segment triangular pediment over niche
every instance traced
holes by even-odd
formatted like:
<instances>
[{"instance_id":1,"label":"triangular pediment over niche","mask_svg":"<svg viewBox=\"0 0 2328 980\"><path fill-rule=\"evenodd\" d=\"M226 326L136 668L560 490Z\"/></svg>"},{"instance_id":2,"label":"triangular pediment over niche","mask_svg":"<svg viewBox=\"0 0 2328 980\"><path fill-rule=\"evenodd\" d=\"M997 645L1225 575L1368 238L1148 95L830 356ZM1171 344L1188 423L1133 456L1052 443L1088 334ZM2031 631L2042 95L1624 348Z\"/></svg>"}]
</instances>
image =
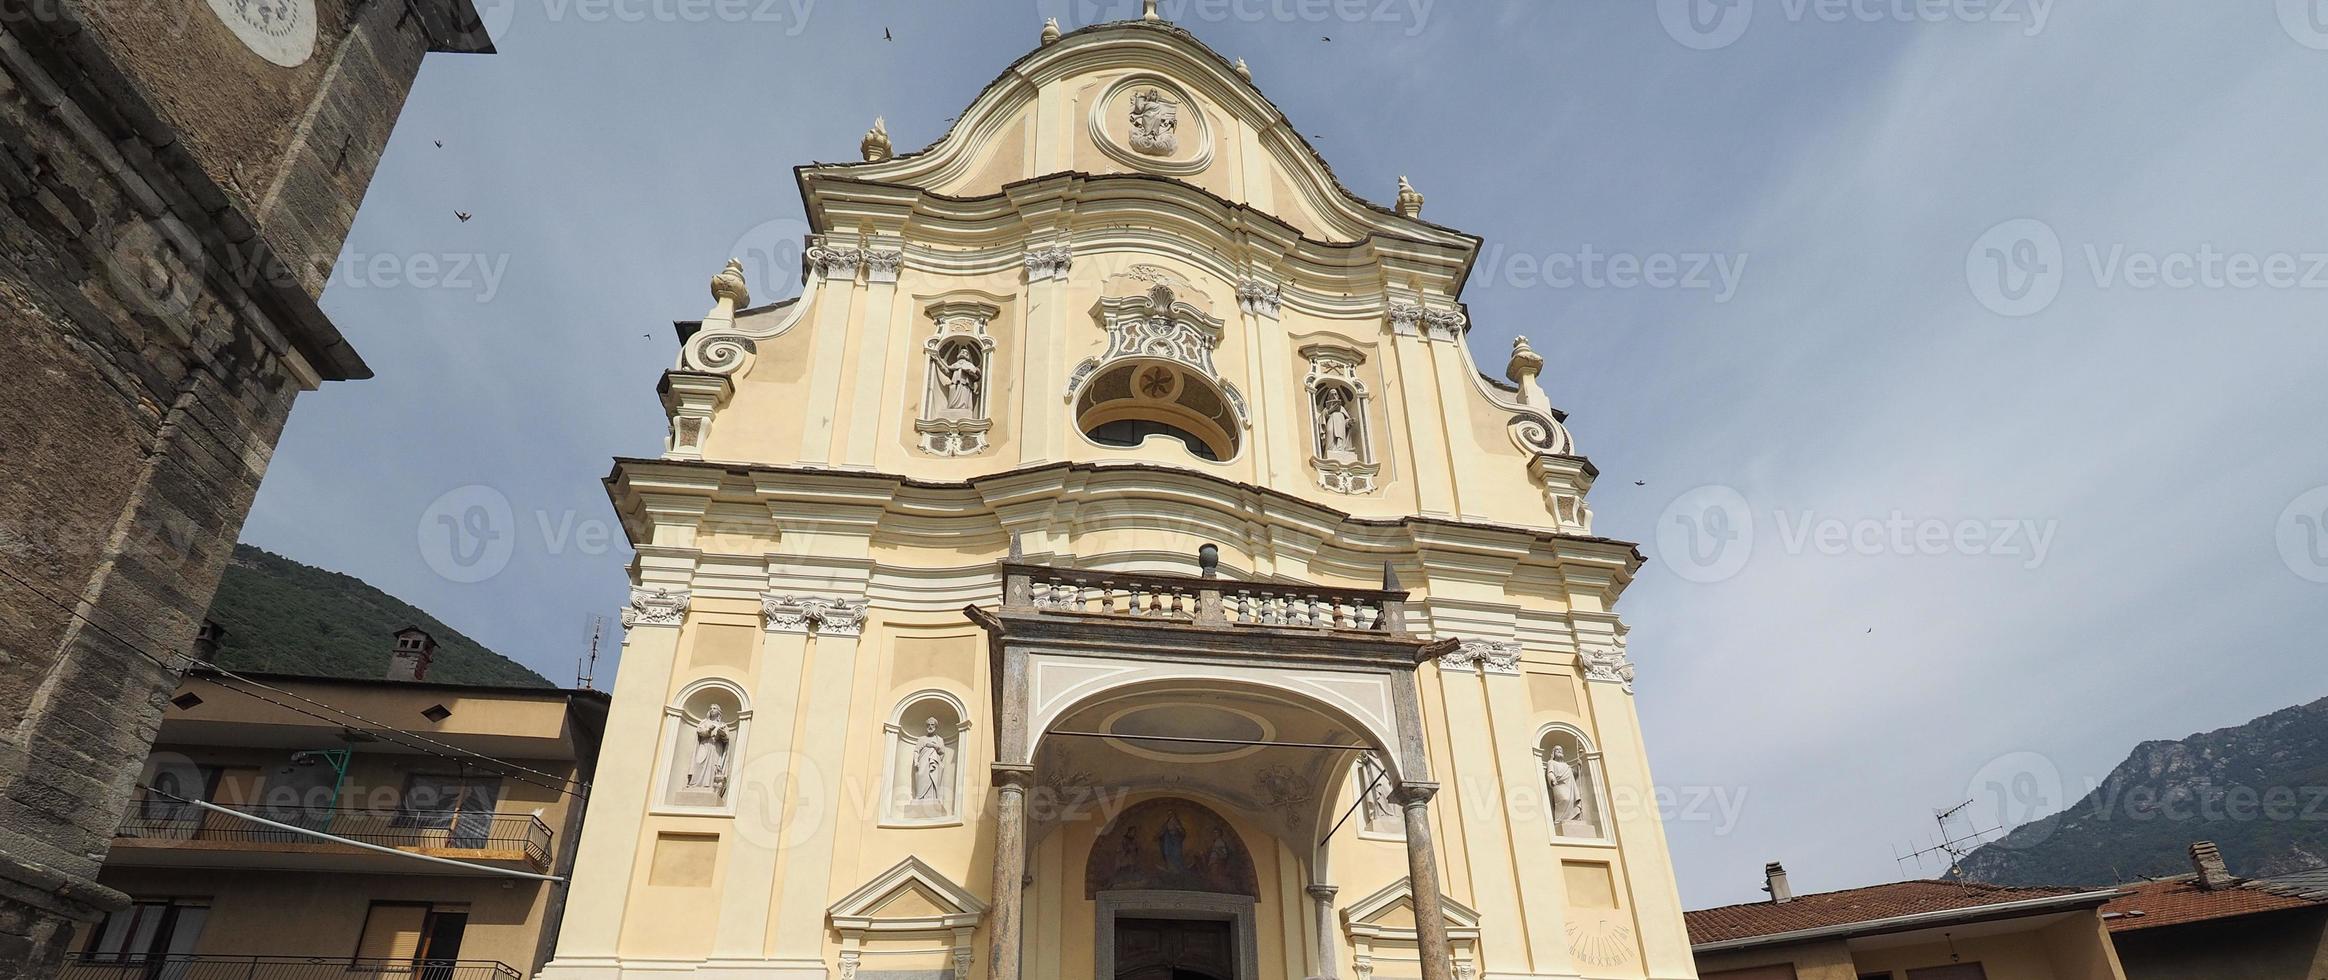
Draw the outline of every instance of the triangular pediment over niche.
<instances>
[{"instance_id":1,"label":"triangular pediment over niche","mask_svg":"<svg viewBox=\"0 0 2328 980\"><path fill-rule=\"evenodd\" d=\"M1412 941L1416 934L1416 916L1409 879L1402 878L1343 910L1342 917L1347 931L1354 937L1398 941ZM1476 938L1479 926L1478 912L1450 898L1441 897L1442 912L1451 939Z\"/></svg>"},{"instance_id":2,"label":"triangular pediment over niche","mask_svg":"<svg viewBox=\"0 0 2328 980\"><path fill-rule=\"evenodd\" d=\"M832 924L837 929L882 932L950 929L974 926L986 910L984 902L916 857L909 857L840 900L828 911Z\"/></svg>"}]
</instances>

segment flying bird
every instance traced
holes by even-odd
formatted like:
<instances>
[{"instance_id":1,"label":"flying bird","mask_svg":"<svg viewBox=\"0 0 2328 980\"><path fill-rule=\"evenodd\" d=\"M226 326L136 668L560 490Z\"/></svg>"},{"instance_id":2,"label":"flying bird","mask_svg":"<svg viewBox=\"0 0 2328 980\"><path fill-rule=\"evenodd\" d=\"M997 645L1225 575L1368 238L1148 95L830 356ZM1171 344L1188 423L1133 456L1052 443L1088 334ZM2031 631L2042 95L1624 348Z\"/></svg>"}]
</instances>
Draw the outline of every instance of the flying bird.
<instances>
[{"instance_id":1,"label":"flying bird","mask_svg":"<svg viewBox=\"0 0 2328 980\"><path fill-rule=\"evenodd\" d=\"M1329 36L1321 36L1321 42L1330 43L1333 39Z\"/></svg>"},{"instance_id":2,"label":"flying bird","mask_svg":"<svg viewBox=\"0 0 2328 980\"><path fill-rule=\"evenodd\" d=\"M461 211L456 211L455 213L458 220L464 224L471 220L472 216L471 212Z\"/></svg>"},{"instance_id":3,"label":"flying bird","mask_svg":"<svg viewBox=\"0 0 2328 980\"><path fill-rule=\"evenodd\" d=\"M1646 485L1645 481L1641 480L1634 481L1634 485L1638 487L1645 487Z\"/></svg>"},{"instance_id":4,"label":"flying bird","mask_svg":"<svg viewBox=\"0 0 2328 980\"><path fill-rule=\"evenodd\" d=\"M894 38L889 28L885 27L884 30L884 40L893 42Z\"/></svg>"},{"instance_id":5,"label":"flying bird","mask_svg":"<svg viewBox=\"0 0 2328 980\"><path fill-rule=\"evenodd\" d=\"M444 145L443 141L439 140L435 140L434 143L435 147L442 148Z\"/></svg>"}]
</instances>

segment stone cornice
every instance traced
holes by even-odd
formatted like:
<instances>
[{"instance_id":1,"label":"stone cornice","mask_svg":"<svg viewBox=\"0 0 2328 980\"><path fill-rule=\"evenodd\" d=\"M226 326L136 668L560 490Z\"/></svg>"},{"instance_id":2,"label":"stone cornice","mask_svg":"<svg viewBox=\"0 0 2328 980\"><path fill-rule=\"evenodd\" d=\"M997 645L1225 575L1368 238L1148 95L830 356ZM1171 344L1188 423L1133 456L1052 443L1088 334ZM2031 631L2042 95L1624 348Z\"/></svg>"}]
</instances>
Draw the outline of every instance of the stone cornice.
<instances>
[{"instance_id":1,"label":"stone cornice","mask_svg":"<svg viewBox=\"0 0 2328 980\"><path fill-rule=\"evenodd\" d=\"M957 482L919 480L889 473L623 457L605 483L627 530L644 529L645 499L695 495L709 503L758 505L783 510L786 533L801 529L865 541L881 535L906 541L942 537L960 547L964 533L1007 541L1007 533L1021 533L1033 552L1056 551L1071 530L1060 507L1099 499L1144 500L1171 510L1194 531L1213 536L1230 552L1244 552L1250 542L1264 540L1279 564L1294 560L1313 574L1360 580L1378 579L1385 559L1435 578L1489 583L1522 571L1540 581L1548 571L1569 589L1613 594L1627 584L1644 559L1633 543L1544 529L1426 517L1365 518L1293 495L1189 470L1138 464L1056 463L1011 470ZM962 518L984 515L967 528ZM667 502L656 510L673 514Z\"/></svg>"}]
</instances>

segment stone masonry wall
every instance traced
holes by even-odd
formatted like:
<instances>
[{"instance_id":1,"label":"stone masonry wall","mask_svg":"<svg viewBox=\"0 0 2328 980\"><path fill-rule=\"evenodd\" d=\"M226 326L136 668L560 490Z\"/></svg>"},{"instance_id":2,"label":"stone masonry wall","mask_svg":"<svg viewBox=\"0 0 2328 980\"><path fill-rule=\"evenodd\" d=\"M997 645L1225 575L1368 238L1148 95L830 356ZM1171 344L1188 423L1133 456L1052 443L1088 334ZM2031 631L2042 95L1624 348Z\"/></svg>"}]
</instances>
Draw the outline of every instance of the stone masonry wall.
<instances>
[{"instance_id":1,"label":"stone masonry wall","mask_svg":"<svg viewBox=\"0 0 2328 980\"><path fill-rule=\"evenodd\" d=\"M440 1L322 3L348 33L323 42L296 100L263 105L229 73L138 71L169 50L141 28L57 17L61 0L0 0L0 571L0 847L0 980L53 976L76 920L91 920L124 898L94 883L176 680L172 658L190 648L297 393L320 372L363 370L315 305L424 54L435 44L422 22L447 18ZM143 17L158 7L203 38L214 16L202 0L164 0L105 12ZM213 123L254 112L283 119L243 130ZM282 160L280 169L245 184L251 159ZM236 131L268 134L269 145L222 145Z\"/></svg>"}]
</instances>

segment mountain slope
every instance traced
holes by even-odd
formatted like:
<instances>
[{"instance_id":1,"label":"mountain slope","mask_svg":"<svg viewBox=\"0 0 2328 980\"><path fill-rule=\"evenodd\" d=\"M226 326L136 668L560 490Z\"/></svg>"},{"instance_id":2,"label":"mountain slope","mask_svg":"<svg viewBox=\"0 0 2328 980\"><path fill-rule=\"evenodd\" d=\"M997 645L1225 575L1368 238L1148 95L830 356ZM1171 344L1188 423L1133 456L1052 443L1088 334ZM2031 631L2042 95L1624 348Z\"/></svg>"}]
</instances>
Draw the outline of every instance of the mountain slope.
<instances>
[{"instance_id":1,"label":"mountain slope","mask_svg":"<svg viewBox=\"0 0 2328 980\"><path fill-rule=\"evenodd\" d=\"M224 645L212 659L229 669L377 680L385 675L394 630L413 624L429 632L439 644L427 678L429 682L524 687L554 686L535 672L488 649L426 613L351 576L309 566L243 543L237 545L207 617L227 629Z\"/></svg>"},{"instance_id":2,"label":"mountain slope","mask_svg":"<svg viewBox=\"0 0 2328 980\"><path fill-rule=\"evenodd\" d=\"M1971 853L1963 864L1968 879L1999 884L2105 884L2190 871L2185 846L2196 840L2215 840L2234 873L2255 877L2314 868L2328 862L2328 698L2263 716L2243 725L2190 736L2182 740L2143 742L2097 787L2063 812L2029 824Z\"/></svg>"}]
</instances>

